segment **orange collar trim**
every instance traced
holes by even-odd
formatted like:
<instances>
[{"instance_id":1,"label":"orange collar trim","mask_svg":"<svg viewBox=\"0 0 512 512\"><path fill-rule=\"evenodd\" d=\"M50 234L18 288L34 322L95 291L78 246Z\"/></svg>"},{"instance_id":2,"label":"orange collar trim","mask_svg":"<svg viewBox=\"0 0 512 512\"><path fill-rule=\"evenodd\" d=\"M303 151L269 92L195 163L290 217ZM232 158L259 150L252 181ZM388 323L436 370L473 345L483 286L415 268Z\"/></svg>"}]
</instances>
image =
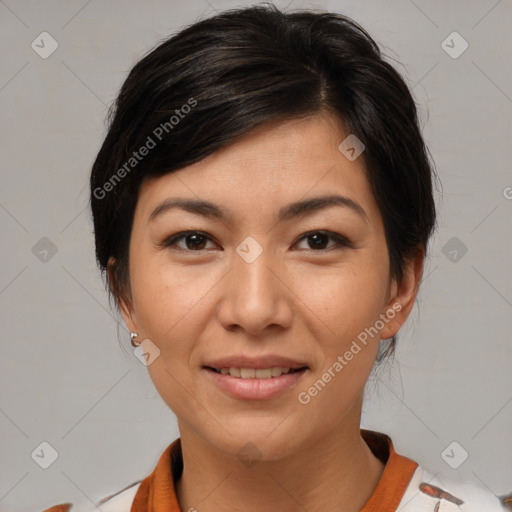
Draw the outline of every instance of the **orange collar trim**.
<instances>
[{"instance_id":1,"label":"orange collar trim","mask_svg":"<svg viewBox=\"0 0 512 512\"><path fill-rule=\"evenodd\" d=\"M391 438L385 434L361 428L361 435L372 451L385 465L385 469L373 493L363 508L360 512L372 512L395 511L399 504L409 484L413 474L418 466L416 462L395 452ZM162 454L153 472L142 481L132 504L131 512L182 512L177 499L174 481L181 477L183 466L181 441L179 437L167 447Z\"/></svg>"}]
</instances>

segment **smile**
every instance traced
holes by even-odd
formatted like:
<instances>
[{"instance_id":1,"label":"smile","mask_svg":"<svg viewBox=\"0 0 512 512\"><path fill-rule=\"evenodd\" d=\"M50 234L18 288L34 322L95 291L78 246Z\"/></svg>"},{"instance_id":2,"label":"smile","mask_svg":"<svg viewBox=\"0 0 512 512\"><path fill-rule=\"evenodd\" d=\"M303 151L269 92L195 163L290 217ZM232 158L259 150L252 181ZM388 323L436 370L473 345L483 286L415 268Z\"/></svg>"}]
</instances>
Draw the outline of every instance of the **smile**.
<instances>
[{"instance_id":1,"label":"smile","mask_svg":"<svg viewBox=\"0 0 512 512\"><path fill-rule=\"evenodd\" d=\"M287 367L250 368L238 367L226 367L216 368L205 366L203 369L203 375L220 391L234 398L244 400L265 400L276 396L296 387L299 381L309 369L308 367L293 368Z\"/></svg>"}]
</instances>

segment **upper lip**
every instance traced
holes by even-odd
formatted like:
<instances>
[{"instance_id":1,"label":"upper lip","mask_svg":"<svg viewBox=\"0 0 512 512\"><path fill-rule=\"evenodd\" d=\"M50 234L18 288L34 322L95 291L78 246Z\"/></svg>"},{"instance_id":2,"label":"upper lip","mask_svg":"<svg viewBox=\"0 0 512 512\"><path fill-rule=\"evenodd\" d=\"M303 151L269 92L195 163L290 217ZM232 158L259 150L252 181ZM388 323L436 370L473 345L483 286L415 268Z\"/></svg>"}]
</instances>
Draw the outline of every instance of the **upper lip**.
<instances>
[{"instance_id":1,"label":"upper lip","mask_svg":"<svg viewBox=\"0 0 512 512\"><path fill-rule=\"evenodd\" d=\"M277 355L266 355L264 356L255 357L239 356L234 356L221 358L207 362L204 366L217 369L222 368L228 368L232 367L239 368L248 368L259 369L275 367L280 367L296 369L308 366L305 363L285 357Z\"/></svg>"}]
</instances>

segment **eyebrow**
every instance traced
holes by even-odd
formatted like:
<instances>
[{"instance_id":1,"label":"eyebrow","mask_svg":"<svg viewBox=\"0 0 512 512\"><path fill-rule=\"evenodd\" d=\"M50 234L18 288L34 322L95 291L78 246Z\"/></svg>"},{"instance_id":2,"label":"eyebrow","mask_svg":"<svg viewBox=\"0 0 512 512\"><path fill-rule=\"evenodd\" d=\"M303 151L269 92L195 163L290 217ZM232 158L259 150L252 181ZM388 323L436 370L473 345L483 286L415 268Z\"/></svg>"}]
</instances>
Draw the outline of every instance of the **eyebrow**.
<instances>
[{"instance_id":1,"label":"eyebrow","mask_svg":"<svg viewBox=\"0 0 512 512\"><path fill-rule=\"evenodd\" d=\"M278 221L286 221L300 217L306 214L316 212L326 208L336 206L348 208L368 221L368 217L364 209L360 204L345 196L339 195L324 195L292 203L281 208L278 213ZM181 209L188 212L206 217L224 220L229 220L233 215L231 211L224 209L209 201L192 199L178 198L168 198L155 208L149 217L148 223L164 213L173 209Z\"/></svg>"}]
</instances>

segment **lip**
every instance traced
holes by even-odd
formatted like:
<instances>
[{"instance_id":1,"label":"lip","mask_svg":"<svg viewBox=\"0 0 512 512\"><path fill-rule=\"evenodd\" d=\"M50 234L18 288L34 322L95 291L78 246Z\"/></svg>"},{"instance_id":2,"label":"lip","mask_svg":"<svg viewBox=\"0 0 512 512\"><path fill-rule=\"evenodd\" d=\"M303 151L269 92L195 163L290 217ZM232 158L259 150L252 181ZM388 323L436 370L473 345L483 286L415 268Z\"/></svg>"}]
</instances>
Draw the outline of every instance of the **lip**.
<instances>
[{"instance_id":1,"label":"lip","mask_svg":"<svg viewBox=\"0 0 512 512\"><path fill-rule=\"evenodd\" d=\"M293 373L283 374L281 376L265 379L251 378L247 379L234 377L217 373L211 369L203 366L203 371L207 379L211 379L218 388L225 393L235 398L245 400L261 400L268 399L280 394L289 389L296 387L302 376L308 371L307 367ZM273 366L287 366L291 363L285 364L276 364ZM240 366L246 368L258 368L253 366ZM269 366L259 365L259 368L266 368ZM230 362L230 366L238 366Z\"/></svg>"},{"instance_id":2,"label":"lip","mask_svg":"<svg viewBox=\"0 0 512 512\"><path fill-rule=\"evenodd\" d=\"M216 369L233 367L242 368L247 368L260 369L273 367L288 367L292 369L302 368L308 366L306 363L281 356L275 355L268 355L255 358L251 358L246 356L236 356L226 357L210 361L204 364L204 367L216 368Z\"/></svg>"}]
</instances>

